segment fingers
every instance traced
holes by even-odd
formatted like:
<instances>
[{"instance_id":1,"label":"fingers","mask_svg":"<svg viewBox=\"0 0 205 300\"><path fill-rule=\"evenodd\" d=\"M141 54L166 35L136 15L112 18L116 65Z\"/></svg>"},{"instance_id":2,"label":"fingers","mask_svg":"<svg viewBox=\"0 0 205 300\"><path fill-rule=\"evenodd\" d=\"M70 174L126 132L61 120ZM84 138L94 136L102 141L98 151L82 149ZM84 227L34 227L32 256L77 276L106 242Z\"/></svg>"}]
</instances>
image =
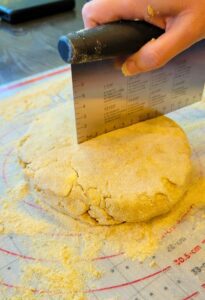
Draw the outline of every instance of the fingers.
<instances>
[{"instance_id":1,"label":"fingers","mask_svg":"<svg viewBox=\"0 0 205 300\"><path fill-rule=\"evenodd\" d=\"M113 1L107 0L93 0L90 2L85 4L83 8L82 13L84 24L86 28L91 28L96 26L102 24L122 19L132 20L137 19L143 19L143 17L146 12L147 7L146 0L111 0Z\"/></svg>"},{"instance_id":2,"label":"fingers","mask_svg":"<svg viewBox=\"0 0 205 300\"><path fill-rule=\"evenodd\" d=\"M136 53L129 57L125 62L122 67L122 71L124 75L128 76L148 71L159 68L167 63L171 59L178 54L190 46L198 40L198 36L192 21L189 17L183 17L178 17L169 21L167 25L168 29L165 34L164 34L157 39L149 42L144 46Z\"/></svg>"},{"instance_id":3,"label":"fingers","mask_svg":"<svg viewBox=\"0 0 205 300\"><path fill-rule=\"evenodd\" d=\"M83 9L83 18L85 27L90 28L102 24L122 19L128 20L143 19L153 24L162 28L166 28L166 33L161 36L156 40L153 40L149 42L136 53L131 56L123 63L122 72L127 76L152 70L161 67L176 55L186 49L204 36L204 21L202 22L204 15L204 5L194 1L193 3L189 1L172 1L170 4L161 0L156 1L150 0L150 3L146 0L93 0L86 4Z\"/></svg>"}]
</instances>

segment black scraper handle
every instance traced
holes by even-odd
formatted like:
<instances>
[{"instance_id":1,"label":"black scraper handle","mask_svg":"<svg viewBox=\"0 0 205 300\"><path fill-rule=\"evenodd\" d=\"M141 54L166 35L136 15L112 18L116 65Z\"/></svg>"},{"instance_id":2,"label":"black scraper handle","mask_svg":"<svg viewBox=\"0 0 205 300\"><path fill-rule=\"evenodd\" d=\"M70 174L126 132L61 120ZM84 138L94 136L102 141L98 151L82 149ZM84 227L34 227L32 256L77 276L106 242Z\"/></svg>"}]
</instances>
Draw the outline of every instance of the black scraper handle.
<instances>
[{"instance_id":1,"label":"black scraper handle","mask_svg":"<svg viewBox=\"0 0 205 300\"><path fill-rule=\"evenodd\" d=\"M161 29L144 21L119 21L107 24L101 25L91 29L86 29L70 33L67 35L60 38L58 45L59 52L63 60L69 63L75 64L113 58L119 56L124 56L129 55L139 50L142 46L153 38L156 38L165 32Z\"/></svg>"}]
</instances>

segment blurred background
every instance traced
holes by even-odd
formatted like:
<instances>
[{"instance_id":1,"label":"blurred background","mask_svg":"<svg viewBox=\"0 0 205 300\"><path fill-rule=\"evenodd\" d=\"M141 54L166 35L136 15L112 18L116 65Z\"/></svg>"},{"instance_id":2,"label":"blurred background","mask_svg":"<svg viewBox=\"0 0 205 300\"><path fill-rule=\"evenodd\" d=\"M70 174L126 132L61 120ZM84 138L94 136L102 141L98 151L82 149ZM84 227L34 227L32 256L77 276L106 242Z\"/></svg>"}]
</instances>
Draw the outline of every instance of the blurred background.
<instances>
[{"instance_id":1,"label":"blurred background","mask_svg":"<svg viewBox=\"0 0 205 300\"><path fill-rule=\"evenodd\" d=\"M41 72L60 66L64 64L58 53L57 46L58 40L60 36L69 32L81 29L83 25L81 14L81 9L86 0L76 0L75 9L71 11L64 12L30 21L25 22L13 25L1 20L0 25L0 85L8 83Z\"/></svg>"}]
</instances>

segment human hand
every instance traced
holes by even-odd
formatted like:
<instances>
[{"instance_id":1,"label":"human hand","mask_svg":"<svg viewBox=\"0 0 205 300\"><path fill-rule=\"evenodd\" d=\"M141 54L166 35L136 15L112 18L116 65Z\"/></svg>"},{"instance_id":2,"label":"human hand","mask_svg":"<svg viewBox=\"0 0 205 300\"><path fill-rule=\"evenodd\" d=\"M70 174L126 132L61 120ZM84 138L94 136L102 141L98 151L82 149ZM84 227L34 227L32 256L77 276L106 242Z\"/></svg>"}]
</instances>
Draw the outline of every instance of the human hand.
<instances>
[{"instance_id":1,"label":"human hand","mask_svg":"<svg viewBox=\"0 0 205 300\"><path fill-rule=\"evenodd\" d=\"M122 66L123 73L128 76L148 71L159 68L165 64L175 56L196 42L205 38L205 0L174 0L170 1L160 0L111 0L93 0L84 6L82 11L84 23L86 28L91 28L96 26L102 24L123 19L126 20L130 20L141 19L165 29L165 33L158 38L150 41L137 52L126 59Z\"/></svg>"}]
</instances>

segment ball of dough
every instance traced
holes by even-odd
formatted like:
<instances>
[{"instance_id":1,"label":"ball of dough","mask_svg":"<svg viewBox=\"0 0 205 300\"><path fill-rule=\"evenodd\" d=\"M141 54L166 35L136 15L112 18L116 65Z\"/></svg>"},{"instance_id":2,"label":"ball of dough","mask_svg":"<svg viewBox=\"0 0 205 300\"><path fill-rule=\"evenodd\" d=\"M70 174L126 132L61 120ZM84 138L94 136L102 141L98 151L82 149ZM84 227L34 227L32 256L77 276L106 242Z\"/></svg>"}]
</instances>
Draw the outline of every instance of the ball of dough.
<instances>
[{"instance_id":1,"label":"ball of dough","mask_svg":"<svg viewBox=\"0 0 205 300\"><path fill-rule=\"evenodd\" d=\"M32 190L42 199L57 209L78 219L88 222L98 223L106 225L116 224L124 222L139 222L146 221L154 217L168 212L182 197L187 189L191 172L190 147L184 132L175 122L164 116L136 124L129 127L110 132L81 144L75 142L73 123L70 119L67 104L62 104L57 107L39 116L31 125L27 133L20 142L19 149L19 157Z\"/></svg>"}]
</instances>

